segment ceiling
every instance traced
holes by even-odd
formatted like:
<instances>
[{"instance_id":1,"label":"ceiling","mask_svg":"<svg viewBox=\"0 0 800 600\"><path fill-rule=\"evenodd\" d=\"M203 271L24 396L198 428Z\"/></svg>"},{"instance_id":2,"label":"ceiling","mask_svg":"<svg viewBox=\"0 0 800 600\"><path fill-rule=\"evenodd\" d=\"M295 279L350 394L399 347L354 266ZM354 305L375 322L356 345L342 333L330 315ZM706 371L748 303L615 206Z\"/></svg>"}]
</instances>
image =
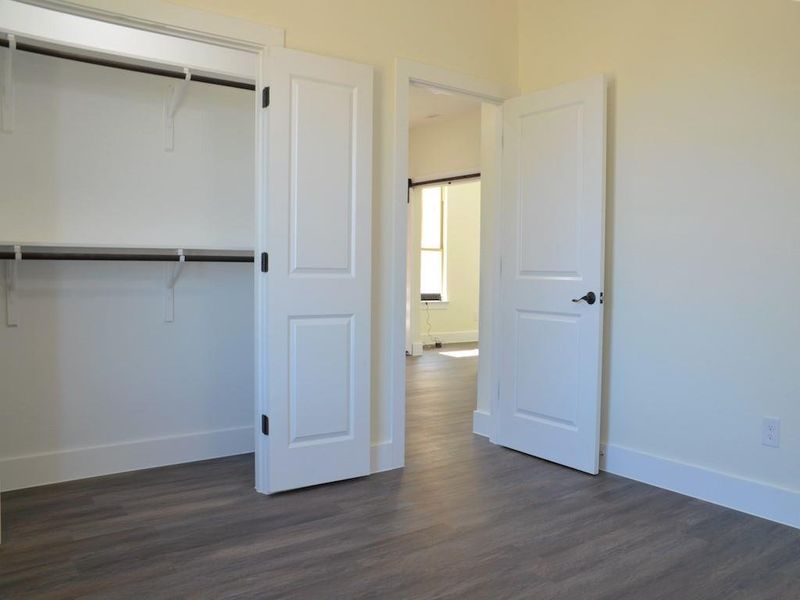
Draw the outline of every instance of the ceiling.
<instances>
[{"instance_id":1,"label":"ceiling","mask_svg":"<svg viewBox=\"0 0 800 600\"><path fill-rule=\"evenodd\" d=\"M412 84L410 88L410 127L414 127L427 124L439 122L479 108L480 100L467 96Z\"/></svg>"}]
</instances>

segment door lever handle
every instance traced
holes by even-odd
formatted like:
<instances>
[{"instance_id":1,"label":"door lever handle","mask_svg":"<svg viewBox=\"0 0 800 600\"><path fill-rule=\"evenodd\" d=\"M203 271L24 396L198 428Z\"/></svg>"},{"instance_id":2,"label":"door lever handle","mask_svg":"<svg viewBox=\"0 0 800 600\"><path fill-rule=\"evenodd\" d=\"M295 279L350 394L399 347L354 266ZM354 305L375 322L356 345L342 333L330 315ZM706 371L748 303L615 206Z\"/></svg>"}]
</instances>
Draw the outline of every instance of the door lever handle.
<instances>
[{"instance_id":1,"label":"door lever handle","mask_svg":"<svg viewBox=\"0 0 800 600\"><path fill-rule=\"evenodd\" d=\"M590 291L586 294L580 298L571 299L573 303L577 303L584 300L587 304L592 305L596 302L596 296L594 292Z\"/></svg>"}]
</instances>

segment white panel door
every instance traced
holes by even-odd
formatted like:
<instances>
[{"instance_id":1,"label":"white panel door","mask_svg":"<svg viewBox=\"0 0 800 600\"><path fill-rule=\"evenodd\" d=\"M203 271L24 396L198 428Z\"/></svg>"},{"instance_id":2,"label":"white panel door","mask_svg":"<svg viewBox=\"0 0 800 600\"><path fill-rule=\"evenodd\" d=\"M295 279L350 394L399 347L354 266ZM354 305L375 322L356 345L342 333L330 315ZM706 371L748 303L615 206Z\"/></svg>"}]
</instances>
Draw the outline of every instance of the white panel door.
<instances>
[{"instance_id":1,"label":"white panel door","mask_svg":"<svg viewBox=\"0 0 800 600\"><path fill-rule=\"evenodd\" d=\"M267 196L262 212L263 231L259 232L260 247L269 253L268 273L260 273L258 310L265 327L260 329L259 387L263 413L269 417L269 434L259 436L257 448L257 488L269 493L366 475L370 472L370 397L372 81L372 67L280 48L272 50L265 64L264 80L270 86L267 125Z\"/></svg>"},{"instance_id":2,"label":"white panel door","mask_svg":"<svg viewBox=\"0 0 800 600\"><path fill-rule=\"evenodd\" d=\"M598 473L603 309L605 146L605 78L598 77L510 100L504 106L502 229L501 322L503 343L495 439L496 443L592 474Z\"/></svg>"}]
</instances>

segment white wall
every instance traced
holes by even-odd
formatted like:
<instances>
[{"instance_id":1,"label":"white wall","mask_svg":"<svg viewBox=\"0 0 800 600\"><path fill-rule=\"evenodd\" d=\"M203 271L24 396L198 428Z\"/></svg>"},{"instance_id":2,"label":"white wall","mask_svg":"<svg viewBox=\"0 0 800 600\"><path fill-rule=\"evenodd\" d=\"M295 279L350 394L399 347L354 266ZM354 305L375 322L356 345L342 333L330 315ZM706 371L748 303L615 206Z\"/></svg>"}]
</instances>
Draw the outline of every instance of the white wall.
<instances>
[{"instance_id":1,"label":"white wall","mask_svg":"<svg viewBox=\"0 0 800 600\"><path fill-rule=\"evenodd\" d=\"M164 150L163 107L168 88L175 83L173 79L72 62L18 51L13 58L16 101L15 132L0 136L0 242L37 242L194 247L253 247L254 128L253 92L192 82L175 117L174 152ZM0 61L9 51L0 47Z\"/></svg>"},{"instance_id":2,"label":"white wall","mask_svg":"<svg viewBox=\"0 0 800 600\"><path fill-rule=\"evenodd\" d=\"M446 186L446 192L452 201L447 201L447 302L442 304L412 302L417 314L411 320L411 340L418 344L431 344L438 340L446 343L478 340L478 307L480 219L480 182ZM475 109L460 114L412 127L409 136L409 171L412 179L421 180L453 175L480 172L481 158L481 106L476 103ZM421 212L420 188L415 188L409 215L410 235L415 235L413 243L418 249ZM409 256L410 277L419 279L419 261L413 256ZM428 335L428 319L431 325Z\"/></svg>"},{"instance_id":3,"label":"white wall","mask_svg":"<svg viewBox=\"0 0 800 600\"><path fill-rule=\"evenodd\" d=\"M8 327L0 320L0 488L10 489L99 474L253 451L253 265L187 263L175 289L175 322L164 323L164 265L156 263L22 262L19 267L16 300L18 327ZM0 240L186 246L248 247L252 244L253 134L252 93L193 83L176 121L175 152L164 152L161 122L163 94L171 80L18 53L15 59L17 108L15 132L0 135ZM4 293L0 293L0 315L5 316Z\"/></svg>"},{"instance_id":4,"label":"white wall","mask_svg":"<svg viewBox=\"0 0 800 600\"><path fill-rule=\"evenodd\" d=\"M781 0L664 0L640 1L526 0L520 3L520 86L527 92L598 73L610 75L605 376L603 438L610 448L608 468L691 493L700 493L692 482L713 482L715 474L757 489L785 490L794 524L800 527L800 346L800 326L795 299L800 297L800 37L800 3ZM714 482L701 491L710 499L781 519L774 496L759 496L755 501ZM776 449L761 445L762 418L767 415L782 418L782 445Z\"/></svg>"}]
</instances>

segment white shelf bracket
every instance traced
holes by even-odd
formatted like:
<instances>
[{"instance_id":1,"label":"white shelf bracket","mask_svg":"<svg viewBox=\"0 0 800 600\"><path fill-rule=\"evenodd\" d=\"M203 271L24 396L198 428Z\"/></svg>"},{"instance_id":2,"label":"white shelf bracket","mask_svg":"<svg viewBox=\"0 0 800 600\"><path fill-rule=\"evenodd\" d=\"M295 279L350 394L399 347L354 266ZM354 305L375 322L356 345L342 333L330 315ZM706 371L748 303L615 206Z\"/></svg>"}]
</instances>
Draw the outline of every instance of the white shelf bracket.
<instances>
[{"instance_id":1,"label":"white shelf bracket","mask_svg":"<svg viewBox=\"0 0 800 600\"><path fill-rule=\"evenodd\" d=\"M191 71L187 68L183 68L185 78L178 83L170 85L168 89L164 104L164 142L166 151L173 151L174 147L174 119L178 109L185 96L191 77Z\"/></svg>"},{"instance_id":2,"label":"white shelf bracket","mask_svg":"<svg viewBox=\"0 0 800 600\"><path fill-rule=\"evenodd\" d=\"M179 258L176 265L167 264L165 268L166 289L165 292L165 309L164 322L170 323L174 321L174 296L175 286L183 270L185 263L185 257L183 249L179 249L177 252Z\"/></svg>"},{"instance_id":3,"label":"white shelf bracket","mask_svg":"<svg viewBox=\"0 0 800 600\"><path fill-rule=\"evenodd\" d=\"M6 323L8 327L16 327L18 323L15 304L16 304L16 291L18 271L18 266L22 259L21 246L15 244L14 249L15 259L6 261L5 276L5 295L6 317Z\"/></svg>"},{"instance_id":4,"label":"white shelf bracket","mask_svg":"<svg viewBox=\"0 0 800 600\"><path fill-rule=\"evenodd\" d=\"M16 49L16 37L12 34L8 34L8 49L5 54L5 58L3 66L2 105L1 109L2 115L2 121L1 128L3 132L10 133L14 131L15 111L15 88L14 83L13 60Z\"/></svg>"}]
</instances>

